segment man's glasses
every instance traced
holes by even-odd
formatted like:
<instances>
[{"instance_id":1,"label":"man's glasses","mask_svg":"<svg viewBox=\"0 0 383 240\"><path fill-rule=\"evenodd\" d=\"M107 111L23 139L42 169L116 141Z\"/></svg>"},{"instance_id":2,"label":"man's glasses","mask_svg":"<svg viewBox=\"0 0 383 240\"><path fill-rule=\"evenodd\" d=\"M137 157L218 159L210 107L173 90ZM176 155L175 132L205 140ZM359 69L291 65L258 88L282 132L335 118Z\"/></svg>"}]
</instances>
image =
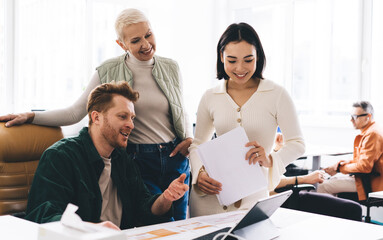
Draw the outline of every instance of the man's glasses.
<instances>
[{"instance_id":1,"label":"man's glasses","mask_svg":"<svg viewBox=\"0 0 383 240\"><path fill-rule=\"evenodd\" d=\"M367 113L363 114L358 114L360 115L352 114L351 117L354 121L358 120L356 119L363 116L367 116L369 114Z\"/></svg>"}]
</instances>

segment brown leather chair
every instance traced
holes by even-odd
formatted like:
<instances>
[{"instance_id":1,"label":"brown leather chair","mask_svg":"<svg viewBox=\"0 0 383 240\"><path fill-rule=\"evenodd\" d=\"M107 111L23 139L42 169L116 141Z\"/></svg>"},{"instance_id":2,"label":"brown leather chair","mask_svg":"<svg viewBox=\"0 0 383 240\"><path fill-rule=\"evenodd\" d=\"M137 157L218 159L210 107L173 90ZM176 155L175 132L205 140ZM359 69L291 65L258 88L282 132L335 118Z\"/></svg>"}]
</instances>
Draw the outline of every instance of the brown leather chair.
<instances>
[{"instance_id":1,"label":"brown leather chair","mask_svg":"<svg viewBox=\"0 0 383 240\"><path fill-rule=\"evenodd\" d=\"M24 212L26 209L28 194L39 160L43 152L50 146L57 141L64 137L60 127L48 127L29 124L25 124L21 126L15 126L7 129L2 121L0 124L0 215L10 214Z\"/></svg>"}]
</instances>

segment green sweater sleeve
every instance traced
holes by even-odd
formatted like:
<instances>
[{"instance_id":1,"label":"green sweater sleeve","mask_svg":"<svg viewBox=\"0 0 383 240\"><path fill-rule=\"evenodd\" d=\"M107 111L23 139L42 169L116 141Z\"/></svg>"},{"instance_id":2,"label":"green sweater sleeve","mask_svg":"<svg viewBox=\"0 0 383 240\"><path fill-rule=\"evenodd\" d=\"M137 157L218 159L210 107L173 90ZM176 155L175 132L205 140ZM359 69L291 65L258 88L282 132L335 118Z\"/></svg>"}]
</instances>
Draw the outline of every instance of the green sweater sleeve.
<instances>
[{"instance_id":1,"label":"green sweater sleeve","mask_svg":"<svg viewBox=\"0 0 383 240\"><path fill-rule=\"evenodd\" d=\"M33 183L30 190L26 214L26 219L34 222L41 223L56 221L59 221L66 207L74 193L72 185L70 181L72 172L70 166L70 161L62 154L58 154L57 150L53 149L48 149L43 155L40 161L34 177Z\"/></svg>"}]
</instances>

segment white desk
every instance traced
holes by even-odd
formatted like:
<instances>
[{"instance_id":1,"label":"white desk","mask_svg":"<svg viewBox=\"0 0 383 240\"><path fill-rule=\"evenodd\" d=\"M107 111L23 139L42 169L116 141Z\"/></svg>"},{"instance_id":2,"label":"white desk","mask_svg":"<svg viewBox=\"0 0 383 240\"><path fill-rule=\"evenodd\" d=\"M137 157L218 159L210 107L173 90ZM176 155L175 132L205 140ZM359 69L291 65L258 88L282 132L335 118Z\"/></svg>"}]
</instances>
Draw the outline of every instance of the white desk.
<instances>
[{"instance_id":1,"label":"white desk","mask_svg":"<svg viewBox=\"0 0 383 240\"><path fill-rule=\"evenodd\" d=\"M271 218L274 223L280 230L281 235L277 239L285 240L308 239L345 239L349 240L358 239L383 239L383 226L376 225L342 219L281 208L275 212ZM144 238L142 234L150 232L164 237L155 238L156 240L187 239L192 239L208 232L211 232L222 226L232 226L245 212L232 212L222 214L200 217L174 222L124 230L127 236L127 240L132 239L139 239L143 240L151 238ZM37 240L37 230L39 225L34 223L30 222L10 216L0 216L0 238L6 240L10 239L15 240ZM169 235L169 231L175 233L174 235ZM204 224L209 222L211 226Z\"/></svg>"},{"instance_id":2,"label":"white desk","mask_svg":"<svg viewBox=\"0 0 383 240\"><path fill-rule=\"evenodd\" d=\"M354 221L321 215L280 208L271 218L276 225L280 227L281 235L276 239L321 239L319 240L328 239L345 239L349 240L364 239L383 239L383 226Z\"/></svg>"},{"instance_id":3,"label":"white desk","mask_svg":"<svg viewBox=\"0 0 383 240\"><path fill-rule=\"evenodd\" d=\"M0 216L0 239L3 240L26 240L30 239L33 240L37 239L38 229L39 224L32 222L28 221L15 217L8 215L4 216Z\"/></svg>"},{"instance_id":4,"label":"white desk","mask_svg":"<svg viewBox=\"0 0 383 240\"><path fill-rule=\"evenodd\" d=\"M379 239L383 238L383 226L381 226L326 216L287 209L283 208L279 208L272 216L271 218L274 223L280 230L281 235L277 238L282 240L287 239L291 240L300 239L346 239L350 240L355 239ZM125 230L130 239L141 239L143 240L151 238L138 238L138 233L143 233L158 230L174 229L175 225L181 225L185 223L190 225L197 222L203 222L206 220L206 216L204 217L199 217L173 223L169 223L151 226ZM207 231L206 227L204 232L198 233L181 235L183 233L161 238L155 238L160 240L183 239L192 239L204 234L206 232L211 232L217 229L216 227ZM227 215L227 213L214 215L216 218ZM222 226L231 226L235 223L223 223Z\"/></svg>"},{"instance_id":5,"label":"white desk","mask_svg":"<svg viewBox=\"0 0 383 240\"><path fill-rule=\"evenodd\" d=\"M372 198L383 199L383 191L378 191L380 192L372 192L368 194L369 198Z\"/></svg>"},{"instance_id":6,"label":"white desk","mask_svg":"<svg viewBox=\"0 0 383 240\"><path fill-rule=\"evenodd\" d=\"M305 153L301 158L313 157L312 158L312 170L314 171L320 169L321 165L321 157L324 156L337 156L344 155L353 154L352 149L347 149L339 147L333 146L321 146L317 145L307 144Z\"/></svg>"}]
</instances>

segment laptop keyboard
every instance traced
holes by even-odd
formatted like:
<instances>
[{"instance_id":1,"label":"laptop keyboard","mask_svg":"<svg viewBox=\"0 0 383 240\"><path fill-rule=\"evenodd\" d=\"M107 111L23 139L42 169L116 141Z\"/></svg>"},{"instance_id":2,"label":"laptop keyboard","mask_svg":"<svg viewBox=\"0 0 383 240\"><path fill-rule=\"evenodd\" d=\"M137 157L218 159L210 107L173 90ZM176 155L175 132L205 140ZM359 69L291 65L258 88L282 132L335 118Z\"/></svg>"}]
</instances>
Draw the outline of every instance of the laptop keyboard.
<instances>
[{"instance_id":1,"label":"laptop keyboard","mask_svg":"<svg viewBox=\"0 0 383 240\"><path fill-rule=\"evenodd\" d=\"M228 227L225 227L227 228L220 229L216 231L210 233L193 239L196 240L212 240L216 234L217 235L219 233L223 232L227 232L232 228ZM222 239L223 235L222 237L217 238L218 240Z\"/></svg>"}]
</instances>

